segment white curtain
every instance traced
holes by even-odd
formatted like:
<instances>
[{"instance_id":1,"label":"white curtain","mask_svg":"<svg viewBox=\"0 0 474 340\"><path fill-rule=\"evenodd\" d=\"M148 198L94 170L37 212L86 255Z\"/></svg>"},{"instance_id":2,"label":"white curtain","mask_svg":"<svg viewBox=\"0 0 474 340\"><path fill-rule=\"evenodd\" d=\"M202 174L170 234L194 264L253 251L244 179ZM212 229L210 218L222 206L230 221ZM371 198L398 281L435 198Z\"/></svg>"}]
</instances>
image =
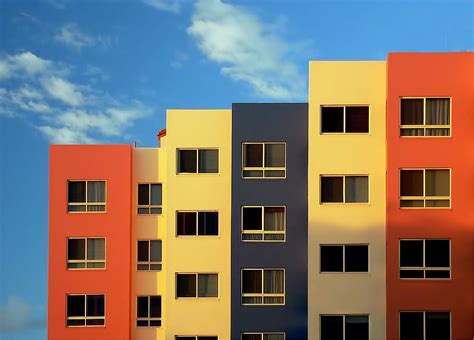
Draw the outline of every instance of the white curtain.
<instances>
[{"instance_id":1,"label":"white curtain","mask_svg":"<svg viewBox=\"0 0 474 340\"><path fill-rule=\"evenodd\" d=\"M283 231L284 229L285 217L284 211L284 207L265 207L264 210L264 216L265 230L272 231Z\"/></svg>"}]
</instances>

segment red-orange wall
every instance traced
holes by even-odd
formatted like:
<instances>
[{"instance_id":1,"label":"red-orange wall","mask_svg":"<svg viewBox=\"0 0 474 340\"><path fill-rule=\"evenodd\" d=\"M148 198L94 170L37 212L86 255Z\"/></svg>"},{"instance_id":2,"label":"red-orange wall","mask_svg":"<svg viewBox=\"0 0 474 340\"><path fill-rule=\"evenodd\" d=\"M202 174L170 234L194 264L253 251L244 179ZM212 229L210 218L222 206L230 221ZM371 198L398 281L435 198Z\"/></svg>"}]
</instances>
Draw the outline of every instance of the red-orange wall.
<instances>
[{"instance_id":1,"label":"red-orange wall","mask_svg":"<svg viewBox=\"0 0 474 340\"><path fill-rule=\"evenodd\" d=\"M398 339L399 319L399 310L450 310L452 319L452 339L472 339L474 335L473 304L474 255L473 250L474 210L474 53L394 53L388 55L387 120L387 295L387 339ZM451 238L452 263L451 261L452 279L448 281L410 280L400 280L398 272L399 266L399 242L400 238ZM452 96L452 138L399 138L399 99L404 96ZM452 168L451 209L399 209L399 169L404 167L447 167Z\"/></svg>"},{"instance_id":2,"label":"red-orange wall","mask_svg":"<svg viewBox=\"0 0 474 340\"><path fill-rule=\"evenodd\" d=\"M49 260L48 321L48 339L55 340L130 339L130 294L131 270L130 266L131 242L131 170L132 154L130 145L51 145L50 152ZM68 179L105 179L107 183L107 213L67 213L67 183ZM105 293L106 316L105 327L90 327L78 328L66 327L66 297L67 293ZM106 270L67 271L66 239L75 236L106 236Z\"/></svg>"}]
</instances>

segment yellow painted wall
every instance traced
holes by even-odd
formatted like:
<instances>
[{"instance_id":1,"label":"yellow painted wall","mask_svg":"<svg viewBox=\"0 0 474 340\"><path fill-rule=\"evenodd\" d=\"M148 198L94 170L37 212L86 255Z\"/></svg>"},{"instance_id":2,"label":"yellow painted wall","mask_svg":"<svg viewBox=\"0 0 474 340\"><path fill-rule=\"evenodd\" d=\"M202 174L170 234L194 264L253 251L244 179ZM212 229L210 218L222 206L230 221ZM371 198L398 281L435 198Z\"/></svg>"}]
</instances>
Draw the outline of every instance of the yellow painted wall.
<instances>
[{"instance_id":1,"label":"yellow painted wall","mask_svg":"<svg viewBox=\"0 0 474 340\"><path fill-rule=\"evenodd\" d=\"M166 143L167 163L166 174L168 190L165 197L167 226L166 231L166 288L165 331L167 340L172 340L177 335L215 335L224 340L230 338L230 279L231 261L230 242L231 184L231 110L168 110ZM217 210L219 214L219 236L176 237L176 212L180 210ZM176 299L175 274L183 272L219 273L219 298L198 298ZM219 148L219 174L177 174L176 162L177 148L205 148L208 147Z\"/></svg>"},{"instance_id":2,"label":"yellow painted wall","mask_svg":"<svg viewBox=\"0 0 474 340\"><path fill-rule=\"evenodd\" d=\"M309 200L309 274L309 340L319 339L319 314L369 314L370 339L385 339L385 161L385 126L386 62L336 62L314 61L309 64ZM346 204L320 205L319 177L323 174L369 174L369 204L350 205ZM338 105L340 104L369 104L369 134L361 135L340 134L336 135L320 135L320 105ZM369 273L345 274L347 273L320 274L319 244L345 244L348 243L369 243Z\"/></svg>"}]
</instances>

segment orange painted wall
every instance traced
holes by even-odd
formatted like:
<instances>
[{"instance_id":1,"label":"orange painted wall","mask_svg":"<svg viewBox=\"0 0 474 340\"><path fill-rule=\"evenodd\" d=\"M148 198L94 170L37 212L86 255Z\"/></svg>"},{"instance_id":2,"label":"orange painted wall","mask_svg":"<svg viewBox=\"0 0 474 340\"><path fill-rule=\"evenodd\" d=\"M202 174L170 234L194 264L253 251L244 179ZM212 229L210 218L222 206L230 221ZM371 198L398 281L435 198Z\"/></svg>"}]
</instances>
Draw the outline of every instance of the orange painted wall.
<instances>
[{"instance_id":1,"label":"orange painted wall","mask_svg":"<svg viewBox=\"0 0 474 340\"><path fill-rule=\"evenodd\" d=\"M473 247L474 211L474 53L394 53L388 55L387 120L387 303L387 339L398 339L399 319L399 310L450 310L452 321L452 339L472 339L474 335L473 302L474 256ZM399 279L399 238L451 238L451 261L452 279L448 281L408 281ZM452 96L452 138L399 138L399 99L404 96ZM448 167L452 168L451 209L399 209L399 169L403 167Z\"/></svg>"},{"instance_id":2,"label":"orange painted wall","mask_svg":"<svg viewBox=\"0 0 474 340\"><path fill-rule=\"evenodd\" d=\"M130 145L53 145L50 147L49 242L48 339L52 340L95 339L112 339L117 340L130 338L130 289L131 214L131 170L132 154ZM107 213L81 213L75 214L67 213L67 179L105 179L107 183ZM106 236L106 270L67 271L66 238L74 236ZM106 313L105 327L92 327L76 328L66 327L66 293L104 293Z\"/></svg>"}]
</instances>

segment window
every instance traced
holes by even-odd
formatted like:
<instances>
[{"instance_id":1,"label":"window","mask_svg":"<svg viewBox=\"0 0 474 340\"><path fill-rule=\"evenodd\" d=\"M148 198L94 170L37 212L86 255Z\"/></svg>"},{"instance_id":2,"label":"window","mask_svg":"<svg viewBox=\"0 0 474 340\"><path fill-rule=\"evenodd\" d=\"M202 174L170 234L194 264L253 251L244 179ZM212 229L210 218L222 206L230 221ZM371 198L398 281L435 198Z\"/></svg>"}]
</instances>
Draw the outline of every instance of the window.
<instances>
[{"instance_id":1,"label":"window","mask_svg":"<svg viewBox=\"0 0 474 340\"><path fill-rule=\"evenodd\" d=\"M285 340L285 333L281 332L264 332L266 333L260 332L247 332L241 334L241 340Z\"/></svg>"},{"instance_id":2,"label":"window","mask_svg":"<svg viewBox=\"0 0 474 340\"><path fill-rule=\"evenodd\" d=\"M400 312L400 340L451 340L451 321L450 312Z\"/></svg>"},{"instance_id":3,"label":"window","mask_svg":"<svg viewBox=\"0 0 474 340\"><path fill-rule=\"evenodd\" d=\"M161 296L137 296L137 319L136 323L137 327L161 327L161 315L162 311L161 302Z\"/></svg>"},{"instance_id":4,"label":"window","mask_svg":"<svg viewBox=\"0 0 474 340\"><path fill-rule=\"evenodd\" d=\"M178 340L218 340L218 337L216 336L176 336L175 339Z\"/></svg>"},{"instance_id":5,"label":"window","mask_svg":"<svg viewBox=\"0 0 474 340\"><path fill-rule=\"evenodd\" d=\"M68 183L68 212L102 212L106 210L106 185L105 181L87 180L78 181L74 180L70 180Z\"/></svg>"},{"instance_id":6,"label":"window","mask_svg":"<svg viewBox=\"0 0 474 340\"><path fill-rule=\"evenodd\" d=\"M105 268L105 238L67 238L67 269L101 269Z\"/></svg>"},{"instance_id":7,"label":"window","mask_svg":"<svg viewBox=\"0 0 474 340\"><path fill-rule=\"evenodd\" d=\"M242 305L285 305L285 273L284 269L242 269Z\"/></svg>"},{"instance_id":8,"label":"window","mask_svg":"<svg viewBox=\"0 0 474 340\"><path fill-rule=\"evenodd\" d=\"M214 236L218 235L218 212L198 211L177 211L177 236Z\"/></svg>"},{"instance_id":9,"label":"window","mask_svg":"<svg viewBox=\"0 0 474 340\"><path fill-rule=\"evenodd\" d=\"M348 175L333 176L323 175L321 178L321 194L320 203L369 203L369 181L368 176Z\"/></svg>"},{"instance_id":10,"label":"window","mask_svg":"<svg viewBox=\"0 0 474 340\"><path fill-rule=\"evenodd\" d=\"M405 208L450 208L450 186L451 176L450 169L402 169L400 172L400 207Z\"/></svg>"},{"instance_id":11,"label":"window","mask_svg":"<svg viewBox=\"0 0 474 340\"><path fill-rule=\"evenodd\" d=\"M451 98L401 98L401 104L400 108L401 112L400 117L400 136L405 137L420 137L424 136L428 137L439 136L450 136L451 132L450 118L451 112Z\"/></svg>"},{"instance_id":12,"label":"window","mask_svg":"<svg viewBox=\"0 0 474 340\"><path fill-rule=\"evenodd\" d=\"M138 184L138 214L162 214L162 184Z\"/></svg>"},{"instance_id":13,"label":"window","mask_svg":"<svg viewBox=\"0 0 474 340\"><path fill-rule=\"evenodd\" d=\"M425 240L400 240L400 278L405 279L450 279L450 240L434 239L427 239Z\"/></svg>"},{"instance_id":14,"label":"window","mask_svg":"<svg viewBox=\"0 0 474 340\"><path fill-rule=\"evenodd\" d=\"M218 173L218 163L219 158L217 149L177 149L177 164L178 174L189 173Z\"/></svg>"},{"instance_id":15,"label":"window","mask_svg":"<svg viewBox=\"0 0 474 340\"><path fill-rule=\"evenodd\" d=\"M218 274L209 274L193 273L189 274L188 273L184 274L177 274L176 278L177 284L177 298L185 298L218 297Z\"/></svg>"},{"instance_id":16,"label":"window","mask_svg":"<svg viewBox=\"0 0 474 340\"><path fill-rule=\"evenodd\" d=\"M147 271L151 270L155 270L159 271L162 270L162 240L139 240L137 250L137 270L143 270Z\"/></svg>"},{"instance_id":17,"label":"window","mask_svg":"<svg viewBox=\"0 0 474 340\"><path fill-rule=\"evenodd\" d=\"M321 340L369 340L369 315L320 315L320 324Z\"/></svg>"},{"instance_id":18,"label":"window","mask_svg":"<svg viewBox=\"0 0 474 340\"><path fill-rule=\"evenodd\" d=\"M369 133L369 106L321 106L321 133Z\"/></svg>"},{"instance_id":19,"label":"window","mask_svg":"<svg viewBox=\"0 0 474 340\"><path fill-rule=\"evenodd\" d=\"M105 295L87 294L71 294L66 296L67 300L67 319L66 324L70 327L104 326L105 322Z\"/></svg>"},{"instance_id":20,"label":"window","mask_svg":"<svg viewBox=\"0 0 474 340\"><path fill-rule=\"evenodd\" d=\"M242 154L243 178L286 178L286 143L268 142L266 143L243 143L242 148Z\"/></svg>"},{"instance_id":21,"label":"window","mask_svg":"<svg viewBox=\"0 0 474 340\"><path fill-rule=\"evenodd\" d=\"M368 245L320 245L320 268L321 272L368 272Z\"/></svg>"},{"instance_id":22,"label":"window","mask_svg":"<svg viewBox=\"0 0 474 340\"><path fill-rule=\"evenodd\" d=\"M275 206L254 206L248 207L242 207L242 241L281 241L285 241L286 210L284 206L279 207Z\"/></svg>"}]
</instances>

